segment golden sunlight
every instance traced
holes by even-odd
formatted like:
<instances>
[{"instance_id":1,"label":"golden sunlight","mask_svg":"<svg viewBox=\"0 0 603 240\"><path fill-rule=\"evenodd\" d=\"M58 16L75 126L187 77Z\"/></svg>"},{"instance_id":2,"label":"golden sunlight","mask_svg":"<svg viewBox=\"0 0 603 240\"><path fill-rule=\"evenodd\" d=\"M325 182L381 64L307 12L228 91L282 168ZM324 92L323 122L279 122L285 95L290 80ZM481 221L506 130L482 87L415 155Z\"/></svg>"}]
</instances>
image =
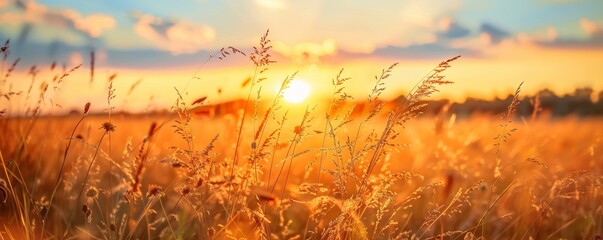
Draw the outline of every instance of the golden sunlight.
<instances>
[{"instance_id":1,"label":"golden sunlight","mask_svg":"<svg viewBox=\"0 0 603 240\"><path fill-rule=\"evenodd\" d=\"M299 103L307 99L307 98L310 94L311 89L309 85L305 82L297 79L293 80L292 80L288 88L283 91L283 96L285 100L286 101L290 103Z\"/></svg>"}]
</instances>

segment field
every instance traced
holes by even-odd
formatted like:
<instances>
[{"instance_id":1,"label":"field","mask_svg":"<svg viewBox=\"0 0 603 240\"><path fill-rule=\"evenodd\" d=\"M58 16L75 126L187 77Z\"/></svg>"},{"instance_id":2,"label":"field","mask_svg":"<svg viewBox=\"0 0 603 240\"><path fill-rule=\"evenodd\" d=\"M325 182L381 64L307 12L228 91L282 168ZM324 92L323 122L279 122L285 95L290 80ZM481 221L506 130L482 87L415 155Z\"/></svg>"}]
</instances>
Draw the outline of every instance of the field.
<instances>
[{"instance_id":1,"label":"field","mask_svg":"<svg viewBox=\"0 0 603 240\"><path fill-rule=\"evenodd\" d=\"M220 106L204 106L205 97L192 101L185 98L187 89L179 89L171 111L135 115L113 111L114 87L109 81L106 102L81 103L81 110L62 116L40 115L47 89L69 75L68 70L56 81L41 84L38 105L9 108L0 122L0 154L2 166L0 177L0 239L443 239L599 239L603 231L602 152L603 120L576 116L552 117L535 110L531 117L515 114L521 97L521 84L505 111L497 115L458 116L445 107L436 114L422 114L424 103L442 85L453 84L444 79L443 73L458 57L441 62L395 105L386 104L378 98L386 88L393 65L378 74L361 107L344 92L348 78L341 73L333 78L331 100L294 107L284 102L282 93L293 80L293 76L285 78L276 97L260 96L258 88L263 80L262 74L271 62L269 42L264 35L260 44L249 56L257 71L248 84L248 97L238 108L227 111L217 110ZM3 101L31 95L24 92L3 92ZM107 112L90 112L90 105L107 105ZM233 48L226 48L213 57L241 53ZM21 113L10 117L10 109Z\"/></svg>"},{"instance_id":2,"label":"field","mask_svg":"<svg viewBox=\"0 0 603 240\"><path fill-rule=\"evenodd\" d=\"M167 125L158 129L150 141L145 142L151 125L170 116L157 115L131 116L115 114L110 121L117 127L110 134L99 128L107 116L90 116L84 119L76 131L67 155L63 179L50 209L48 205L71 133L80 116L39 118L22 146L19 139L31 124L29 119L3 119L2 156L11 184L3 186L4 202L2 206L2 237L20 238L29 234L41 234L44 226L45 237L62 235L79 238L150 238L155 235L164 238L255 238L270 234L277 239L297 237L315 238L332 234L357 239L420 238L443 237L447 239L484 236L488 238L586 239L603 231L603 197L598 187L601 181L601 119L516 120L511 126L518 129L500 147L496 146L500 120L492 116L478 116L451 122L448 118L423 117L410 121L386 152L370 177L364 195L356 196L374 140L366 140L384 124L384 119L374 119L361 128L357 151L366 151L351 170L347 168L350 157L345 139L356 138L357 120L336 131L337 147L328 135L324 151L320 150L324 134L312 131L297 142L294 125L284 127L278 144L269 146L269 154L254 162L249 160L253 153L251 136L241 140L241 163L235 180L229 179L237 134L232 116L193 119L191 123L193 138L190 148L196 153L187 153L187 143ZM317 184L317 165L324 153L320 184ZM317 119L309 125L312 130L322 128L325 122ZM500 177L494 178L496 158L500 159ZM139 181L139 193L132 193L132 182ZM45 227L39 211L47 211ZM140 164L145 169L137 175ZM291 143L295 149L288 153ZM83 191L78 203L78 194Z\"/></svg>"}]
</instances>

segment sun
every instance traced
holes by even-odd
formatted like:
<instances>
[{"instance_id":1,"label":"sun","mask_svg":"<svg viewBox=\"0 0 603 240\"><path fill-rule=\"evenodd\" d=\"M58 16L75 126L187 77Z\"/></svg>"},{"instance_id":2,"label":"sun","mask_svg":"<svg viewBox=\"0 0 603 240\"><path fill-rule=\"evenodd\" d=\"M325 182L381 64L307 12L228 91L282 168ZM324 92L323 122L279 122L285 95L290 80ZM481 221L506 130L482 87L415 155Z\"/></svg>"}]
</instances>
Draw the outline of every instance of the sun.
<instances>
[{"instance_id":1,"label":"sun","mask_svg":"<svg viewBox=\"0 0 603 240\"><path fill-rule=\"evenodd\" d=\"M285 100L286 101L290 103L298 103L302 102L307 99L307 98L310 94L311 89L309 85L305 82L297 79L293 79L290 83L287 89L283 90L283 96Z\"/></svg>"}]
</instances>

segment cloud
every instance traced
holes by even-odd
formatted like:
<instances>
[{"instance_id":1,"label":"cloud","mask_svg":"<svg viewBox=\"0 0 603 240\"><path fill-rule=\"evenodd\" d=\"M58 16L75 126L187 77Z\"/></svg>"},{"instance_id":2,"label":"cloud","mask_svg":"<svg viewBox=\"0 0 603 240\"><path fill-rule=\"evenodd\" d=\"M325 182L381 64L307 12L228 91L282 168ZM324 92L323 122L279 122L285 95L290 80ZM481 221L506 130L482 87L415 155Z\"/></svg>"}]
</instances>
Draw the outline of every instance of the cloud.
<instances>
[{"instance_id":1,"label":"cloud","mask_svg":"<svg viewBox=\"0 0 603 240\"><path fill-rule=\"evenodd\" d=\"M134 27L135 32L148 40L160 49L168 51L173 54L192 53L196 52L202 49L215 38L215 31L210 27L205 25L184 21L165 20L148 14L134 14L137 21Z\"/></svg>"},{"instance_id":2,"label":"cloud","mask_svg":"<svg viewBox=\"0 0 603 240\"><path fill-rule=\"evenodd\" d=\"M467 48L457 48L435 43L430 43L428 44L419 44L401 47L397 46L390 46L378 48L371 53L361 54L357 53L341 52L339 56L347 58L360 58L369 56L374 57L402 59L409 59L413 60L420 59L447 59L458 55L469 56L480 56L479 51Z\"/></svg>"},{"instance_id":3,"label":"cloud","mask_svg":"<svg viewBox=\"0 0 603 240\"><path fill-rule=\"evenodd\" d=\"M86 17L79 19L74 23L76 28L86 32L93 37L100 37L103 31L114 28L116 24L115 20L110 16L102 14L93 14Z\"/></svg>"},{"instance_id":4,"label":"cloud","mask_svg":"<svg viewBox=\"0 0 603 240\"><path fill-rule=\"evenodd\" d=\"M438 44L422 44L418 45L414 45L405 47L397 47L389 46L384 48L380 48L375 51L374 54L380 56L389 56L398 58L411 59L448 58L453 57L458 55L471 56L475 56L479 54L476 51L468 49L460 48L453 48Z\"/></svg>"},{"instance_id":5,"label":"cloud","mask_svg":"<svg viewBox=\"0 0 603 240\"><path fill-rule=\"evenodd\" d=\"M554 27L549 27L544 30L538 31L529 34L527 33L518 33L515 37L518 43L523 44L532 44L537 43L535 44L547 42L548 43L554 42L558 40L559 36L557 29Z\"/></svg>"},{"instance_id":6,"label":"cloud","mask_svg":"<svg viewBox=\"0 0 603 240\"><path fill-rule=\"evenodd\" d=\"M268 26L281 41L291 43L310 41L319 42L325 39L332 39L336 44L338 49L358 53L370 53L377 48L388 45L405 46L416 44L435 43L438 39L437 33L439 21L443 16L448 16L460 8L459 1L421 0L404 1L396 0L384 0L376 4L371 1L332 0L326 1L291 1L279 0L274 2L286 2L284 11L265 11L267 6L261 7L258 1L253 0L252 12L258 12L262 14L251 14L249 18L251 27Z\"/></svg>"},{"instance_id":7,"label":"cloud","mask_svg":"<svg viewBox=\"0 0 603 240\"><path fill-rule=\"evenodd\" d=\"M259 6L266 9L271 10L283 10L288 8L288 6L286 2L282 0L255 0L255 3Z\"/></svg>"},{"instance_id":8,"label":"cloud","mask_svg":"<svg viewBox=\"0 0 603 240\"><path fill-rule=\"evenodd\" d=\"M275 42L273 49L284 56L292 59L298 63L318 63L321 57L325 56L334 55L337 51L336 43L332 40L326 40L321 43L308 42L304 42L298 43L294 45L288 45L284 43L280 42Z\"/></svg>"},{"instance_id":9,"label":"cloud","mask_svg":"<svg viewBox=\"0 0 603 240\"><path fill-rule=\"evenodd\" d=\"M581 39L571 38L556 38L555 41L541 41L540 44L546 46L551 47L574 48L603 48L603 23L595 22L585 18L582 18L579 23L581 28L586 34L586 38Z\"/></svg>"},{"instance_id":10,"label":"cloud","mask_svg":"<svg viewBox=\"0 0 603 240\"><path fill-rule=\"evenodd\" d=\"M83 16L78 12L72 9L63 9L49 8L34 1L15 1L15 7L20 11L14 11L6 12L0 15L0 19L3 23L7 23L15 25L22 24L34 24L61 27L69 29L86 37L99 38L104 31L117 27L115 19L111 16L103 14L94 13L87 16Z\"/></svg>"},{"instance_id":11,"label":"cloud","mask_svg":"<svg viewBox=\"0 0 603 240\"><path fill-rule=\"evenodd\" d=\"M510 37L510 33L493 25L489 23L483 23L480 27L479 31L481 34L480 38L483 38L481 39L490 43L496 44L503 40L504 39Z\"/></svg>"},{"instance_id":12,"label":"cloud","mask_svg":"<svg viewBox=\"0 0 603 240\"><path fill-rule=\"evenodd\" d=\"M460 38L468 36L471 32L469 29L461 25L449 18L446 18L440 21L440 30L437 35L441 38L449 39L453 39Z\"/></svg>"},{"instance_id":13,"label":"cloud","mask_svg":"<svg viewBox=\"0 0 603 240\"><path fill-rule=\"evenodd\" d=\"M0 0L0 9L1 9L9 5L9 1L7 0Z\"/></svg>"},{"instance_id":14,"label":"cloud","mask_svg":"<svg viewBox=\"0 0 603 240\"><path fill-rule=\"evenodd\" d=\"M602 27L598 24L588 19L584 18L583 17L580 21L580 25L583 30L590 36L594 36L599 35L602 33Z\"/></svg>"}]
</instances>

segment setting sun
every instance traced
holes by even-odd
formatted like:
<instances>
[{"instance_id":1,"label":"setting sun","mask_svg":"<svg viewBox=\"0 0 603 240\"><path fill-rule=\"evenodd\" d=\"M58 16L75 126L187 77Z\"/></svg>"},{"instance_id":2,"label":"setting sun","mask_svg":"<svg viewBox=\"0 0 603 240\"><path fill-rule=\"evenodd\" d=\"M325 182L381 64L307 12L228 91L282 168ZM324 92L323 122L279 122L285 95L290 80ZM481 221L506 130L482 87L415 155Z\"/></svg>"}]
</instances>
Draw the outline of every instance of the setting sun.
<instances>
[{"instance_id":1,"label":"setting sun","mask_svg":"<svg viewBox=\"0 0 603 240\"><path fill-rule=\"evenodd\" d=\"M298 80L292 80L288 88L283 91L283 96L286 101L290 103L299 103L305 100L306 100L310 93L311 88L310 87L306 82Z\"/></svg>"}]
</instances>

